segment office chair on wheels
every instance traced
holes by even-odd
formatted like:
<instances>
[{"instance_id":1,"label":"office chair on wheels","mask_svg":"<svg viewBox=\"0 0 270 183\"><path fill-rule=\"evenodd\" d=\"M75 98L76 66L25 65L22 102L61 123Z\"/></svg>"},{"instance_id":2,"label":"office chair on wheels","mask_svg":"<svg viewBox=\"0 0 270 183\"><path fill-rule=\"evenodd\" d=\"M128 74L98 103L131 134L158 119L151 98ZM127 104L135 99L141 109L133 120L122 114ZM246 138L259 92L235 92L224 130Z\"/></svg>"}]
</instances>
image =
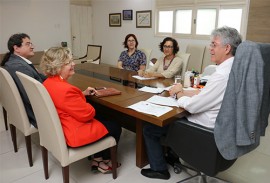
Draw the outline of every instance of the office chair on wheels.
<instances>
[{"instance_id":1,"label":"office chair on wheels","mask_svg":"<svg viewBox=\"0 0 270 183\"><path fill-rule=\"evenodd\" d=\"M184 169L190 169L197 172L197 174L178 182L188 182L193 181L198 182L202 181L203 183L214 181L218 179L213 177L219 172L227 169L237 160L228 160L224 159L218 150L215 142L214 135L214 130L194 123L189 122L184 118L176 121L171 125L165 140L166 145L171 148L172 151L185 162L190 165L184 165L180 163L180 161L174 163L174 169L175 173L180 173ZM222 182L222 180L218 180L218 181Z\"/></svg>"}]
</instances>

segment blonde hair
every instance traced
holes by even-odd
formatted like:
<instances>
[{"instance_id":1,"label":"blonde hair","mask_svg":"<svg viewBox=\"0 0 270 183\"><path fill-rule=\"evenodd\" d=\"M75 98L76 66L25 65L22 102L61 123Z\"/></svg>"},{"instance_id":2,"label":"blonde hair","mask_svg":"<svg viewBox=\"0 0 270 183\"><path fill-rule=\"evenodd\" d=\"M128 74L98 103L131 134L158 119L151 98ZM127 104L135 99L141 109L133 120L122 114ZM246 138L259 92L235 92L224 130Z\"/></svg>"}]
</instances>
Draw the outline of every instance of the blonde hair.
<instances>
[{"instance_id":1,"label":"blonde hair","mask_svg":"<svg viewBox=\"0 0 270 183\"><path fill-rule=\"evenodd\" d=\"M71 52L69 48L61 47L51 47L53 48L49 48L44 54L41 59L40 66L41 70L43 71L46 76L53 76L58 75L61 70L62 67L70 62L70 59L72 59L72 56Z\"/></svg>"}]
</instances>

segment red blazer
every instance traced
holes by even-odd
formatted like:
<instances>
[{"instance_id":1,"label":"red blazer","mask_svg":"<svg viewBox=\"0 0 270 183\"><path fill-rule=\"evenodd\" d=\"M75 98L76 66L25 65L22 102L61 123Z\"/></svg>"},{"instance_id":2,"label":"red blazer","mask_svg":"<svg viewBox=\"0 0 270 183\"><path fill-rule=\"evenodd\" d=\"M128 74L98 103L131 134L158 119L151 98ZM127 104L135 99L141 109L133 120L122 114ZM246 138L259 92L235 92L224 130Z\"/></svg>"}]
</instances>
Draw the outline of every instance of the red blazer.
<instances>
[{"instance_id":1,"label":"red blazer","mask_svg":"<svg viewBox=\"0 0 270 183\"><path fill-rule=\"evenodd\" d=\"M54 103L58 113L60 119L67 144L72 147L76 147L91 143L96 141L108 133L106 127L100 122L94 118L95 114L95 110L91 104L87 103L85 97L80 89L74 86L63 80L58 76L47 78L43 84L49 93Z\"/></svg>"}]
</instances>

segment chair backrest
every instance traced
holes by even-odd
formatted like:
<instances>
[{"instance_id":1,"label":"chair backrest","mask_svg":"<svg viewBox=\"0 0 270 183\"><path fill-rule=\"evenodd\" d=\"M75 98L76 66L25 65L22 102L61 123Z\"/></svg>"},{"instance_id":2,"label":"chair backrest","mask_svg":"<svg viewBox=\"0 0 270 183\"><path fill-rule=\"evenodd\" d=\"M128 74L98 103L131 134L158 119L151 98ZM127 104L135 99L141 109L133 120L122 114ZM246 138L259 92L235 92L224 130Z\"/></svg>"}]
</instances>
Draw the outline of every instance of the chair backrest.
<instances>
[{"instance_id":1,"label":"chair backrest","mask_svg":"<svg viewBox=\"0 0 270 183\"><path fill-rule=\"evenodd\" d=\"M35 129L33 127L31 131L31 125L27 116L27 114L24 105L17 87L13 79L9 73L4 68L0 68L0 73L1 93L1 104L6 110L8 114L8 119L10 124L12 124L18 129L26 136L27 136L33 133L30 132Z\"/></svg>"},{"instance_id":2,"label":"chair backrest","mask_svg":"<svg viewBox=\"0 0 270 183\"><path fill-rule=\"evenodd\" d=\"M190 55L189 53L179 53L177 54L181 59L182 57L183 63L181 75L182 81L184 79L185 73L187 70L187 66L189 61Z\"/></svg>"},{"instance_id":3,"label":"chair backrest","mask_svg":"<svg viewBox=\"0 0 270 183\"><path fill-rule=\"evenodd\" d=\"M265 132L265 129L268 125L270 105L270 43L259 43L246 40L241 43L237 48L226 89L220 110L215 123L215 131L214 129L216 143L221 153L226 159L230 159L241 156L255 149L260 143L260 136L264 136Z\"/></svg>"},{"instance_id":4,"label":"chair backrest","mask_svg":"<svg viewBox=\"0 0 270 183\"><path fill-rule=\"evenodd\" d=\"M148 69L150 65L150 61L152 50L153 49L149 49L141 48L139 50L143 52L146 56L146 62L147 60L146 69Z\"/></svg>"},{"instance_id":5,"label":"chair backrest","mask_svg":"<svg viewBox=\"0 0 270 183\"><path fill-rule=\"evenodd\" d=\"M86 60L88 62L92 62L98 64L100 63L101 57L102 46L100 45L87 45L87 49Z\"/></svg>"},{"instance_id":6,"label":"chair backrest","mask_svg":"<svg viewBox=\"0 0 270 183\"><path fill-rule=\"evenodd\" d=\"M201 73L202 62L205 49L205 45L188 45L187 48L186 53L190 53L190 56L188 64L187 69L191 71L193 69L198 72Z\"/></svg>"},{"instance_id":7,"label":"chair backrest","mask_svg":"<svg viewBox=\"0 0 270 183\"><path fill-rule=\"evenodd\" d=\"M41 59L44 54L45 50L43 51L38 51L33 54L35 55L30 58L29 59L32 63L34 66L39 66Z\"/></svg>"},{"instance_id":8,"label":"chair backrest","mask_svg":"<svg viewBox=\"0 0 270 183\"><path fill-rule=\"evenodd\" d=\"M37 120L37 124L39 128L40 141L40 145L45 147L49 151L59 160L65 161L68 161L68 150L64 136L60 120L57 112L53 102L45 87L41 83L30 77L24 74L17 71L16 73L24 87L28 95L33 108L34 113Z\"/></svg>"},{"instance_id":9,"label":"chair backrest","mask_svg":"<svg viewBox=\"0 0 270 183\"><path fill-rule=\"evenodd\" d=\"M209 65L205 67L202 73L202 76L212 75L216 70L217 66L218 65Z\"/></svg>"},{"instance_id":10,"label":"chair backrest","mask_svg":"<svg viewBox=\"0 0 270 183\"><path fill-rule=\"evenodd\" d=\"M211 61L211 57L209 48L207 47L205 47L203 58L201 71L203 72L205 68L209 65L211 65L215 64L215 63Z\"/></svg>"}]
</instances>

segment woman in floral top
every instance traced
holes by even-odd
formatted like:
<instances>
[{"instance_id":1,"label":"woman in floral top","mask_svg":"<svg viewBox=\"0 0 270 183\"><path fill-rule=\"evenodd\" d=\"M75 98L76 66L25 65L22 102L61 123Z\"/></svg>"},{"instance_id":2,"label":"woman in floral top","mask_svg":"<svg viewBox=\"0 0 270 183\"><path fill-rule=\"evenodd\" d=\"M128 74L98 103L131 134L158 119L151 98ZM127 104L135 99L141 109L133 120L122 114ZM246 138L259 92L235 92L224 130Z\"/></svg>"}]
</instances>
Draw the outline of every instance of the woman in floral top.
<instances>
[{"instance_id":1,"label":"woman in floral top","mask_svg":"<svg viewBox=\"0 0 270 183\"><path fill-rule=\"evenodd\" d=\"M125 37L125 41L123 42L124 48L127 48L127 50L123 51L120 55L117 66L119 67L117 68L123 69L137 71L137 72L140 70L144 71L146 67L146 56L142 51L138 50L137 51L138 42L136 36L133 34L129 34Z\"/></svg>"}]
</instances>

